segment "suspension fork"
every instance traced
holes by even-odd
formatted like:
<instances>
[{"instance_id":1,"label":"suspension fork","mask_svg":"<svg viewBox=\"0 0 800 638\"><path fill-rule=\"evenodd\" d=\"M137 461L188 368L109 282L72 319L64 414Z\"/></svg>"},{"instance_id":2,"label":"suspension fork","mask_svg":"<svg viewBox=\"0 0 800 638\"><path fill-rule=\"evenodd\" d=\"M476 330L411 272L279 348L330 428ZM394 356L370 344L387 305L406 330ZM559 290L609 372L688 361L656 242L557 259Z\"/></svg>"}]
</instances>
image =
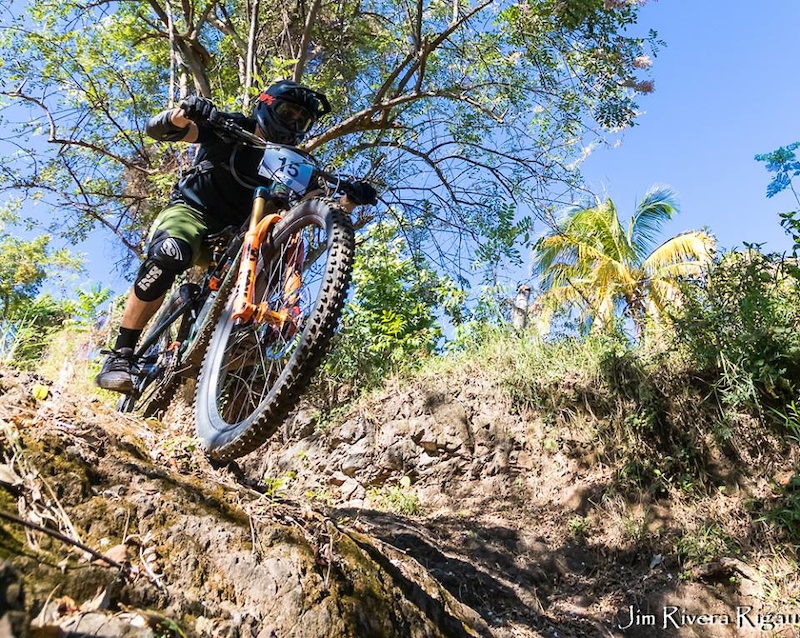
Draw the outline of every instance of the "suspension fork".
<instances>
[{"instance_id":1,"label":"suspension fork","mask_svg":"<svg viewBox=\"0 0 800 638\"><path fill-rule=\"evenodd\" d=\"M269 309L266 304L255 304L255 284L257 265L263 242L274 225L282 219L281 215L266 212L266 206L268 202L269 190L264 187L258 187L255 191L249 226L245 236L236 284L234 291L234 302L232 319L241 323L247 322L253 319L260 321L266 321L280 325L285 321L286 317Z\"/></svg>"}]
</instances>

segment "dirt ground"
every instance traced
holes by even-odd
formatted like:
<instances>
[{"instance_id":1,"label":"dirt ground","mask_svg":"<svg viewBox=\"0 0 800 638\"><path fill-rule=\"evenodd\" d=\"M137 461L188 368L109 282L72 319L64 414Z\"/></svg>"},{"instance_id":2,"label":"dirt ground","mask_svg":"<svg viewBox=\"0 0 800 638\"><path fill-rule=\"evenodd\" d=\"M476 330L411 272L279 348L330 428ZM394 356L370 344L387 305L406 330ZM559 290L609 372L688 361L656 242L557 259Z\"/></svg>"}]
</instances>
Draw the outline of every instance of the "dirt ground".
<instances>
[{"instance_id":1,"label":"dirt ground","mask_svg":"<svg viewBox=\"0 0 800 638\"><path fill-rule=\"evenodd\" d=\"M0 574L0 635L339 637L490 636L500 638L611 636L800 636L800 589L795 550L766 523L755 520L747 504L774 497L776 486L791 483L797 458L779 454L751 477L733 472L722 490L687 493L687 489L633 492L620 487L620 468L599 455L586 427L575 420L556 424L513 410L487 379L443 380L387 389L325 424L308 408L293 415L269 445L232 465L215 468L192 439L190 408L180 402L160 421L117 414L102 399L79 397L33 376L4 371L0 380Z\"/></svg>"}]
</instances>

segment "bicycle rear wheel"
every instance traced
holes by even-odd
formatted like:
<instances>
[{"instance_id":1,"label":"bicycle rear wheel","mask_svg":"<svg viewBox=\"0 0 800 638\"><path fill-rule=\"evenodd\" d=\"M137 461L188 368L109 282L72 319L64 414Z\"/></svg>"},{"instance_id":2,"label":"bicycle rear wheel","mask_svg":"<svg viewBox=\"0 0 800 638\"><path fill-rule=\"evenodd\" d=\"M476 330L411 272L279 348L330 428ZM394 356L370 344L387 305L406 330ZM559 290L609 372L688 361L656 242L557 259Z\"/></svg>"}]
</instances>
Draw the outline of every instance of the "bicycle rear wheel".
<instances>
[{"instance_id":1,"label":"bicycle rear wheel","mask_svg":"<svg viewBox=\"0 0 800 638\"><path fill-rule=\"evenodd\" d=\"M140 343L146 343L155 336L155 341L138 359L134 372L134 392L129 395L122 395L117 404L117 410L121 412L139 411L146 417L159 415L168 408L175 393L183 380L197 375L207 346L216 323L222 312L224 297L229 294L235 282L235 272L239 257L236 253L233 268L225 268L223 280L217 292L205 293L195 305L201 303L193 323L190 318L188 308L169 325L162 327L163 323L185 303L180 288L193 283L176 284L151 323Z\"/></svg>"},{"instance_id":2,"label":"bicycle rear wheel","mask_svg":"<svg viewBox=\"0 0 800 638\"><path fill-rule=\"evenodd\" d=\"M298 205L275 227L259 262L255 280L256 303L269 305L270 310L285 313L289 318L282 326L253 322L239 325L231 318L234 294L230 295L210 342L202 367L196 391L196 428L208 454L219 461L236 458L256 449L272 435L307 384L327 350L343 307L350 281L354 250L353 228L348 215L328 199L312 199Z\"/></svg>"},{"instance_id":3,"label":"bicycle rear wheel","mask_svg":"<svg viewBox=\"0 0 800 638\"><path fill-rule=\"evenodd\" d=\"M162 329L162 324L181 306L181 299L177 286L162 305L160 310L151 322L150 327L142 339L143 344L155 336L155 340L137 360L133 370L134 392L121 396L117 403L116 409L120 412L132 412L136 409L142 409L145 416L152 416L169 403L177 386L176 375L167 373L173 364L172 358L178 354L173 345L177 340L180 324L184 319L178 319ZM160 329L161 333L155 333Z\"/></svg>"}]
</instances>

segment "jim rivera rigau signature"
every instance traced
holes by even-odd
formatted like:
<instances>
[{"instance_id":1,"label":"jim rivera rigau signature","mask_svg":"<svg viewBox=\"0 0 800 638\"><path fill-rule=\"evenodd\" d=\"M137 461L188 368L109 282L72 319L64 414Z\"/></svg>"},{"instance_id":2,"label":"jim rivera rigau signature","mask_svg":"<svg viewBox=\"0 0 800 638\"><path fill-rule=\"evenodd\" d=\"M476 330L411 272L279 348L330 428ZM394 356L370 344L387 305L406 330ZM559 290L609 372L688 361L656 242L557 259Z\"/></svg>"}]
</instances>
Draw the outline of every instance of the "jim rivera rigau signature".
<instances>
[{"instance_id":1,"label":"jim rivera rigau signature","mask_svg":"<svg viewBox=\"0 0 800 638\"><path fill-rule=\"evenodd\" d=\"M747 606L737 606L734 613L690 613L677 606L665 606L661 608L660 613L646 613L632 604L622 615L622 621L617 625L619 629L624 630L633 627L650 626L664 629L675 628L692 625L734 625L739 628L751 628L763 631L770 631L782 625L790 626L800 624L800 612L770 612L755 611L753 607Z\"/></svg>"}]
</instances>

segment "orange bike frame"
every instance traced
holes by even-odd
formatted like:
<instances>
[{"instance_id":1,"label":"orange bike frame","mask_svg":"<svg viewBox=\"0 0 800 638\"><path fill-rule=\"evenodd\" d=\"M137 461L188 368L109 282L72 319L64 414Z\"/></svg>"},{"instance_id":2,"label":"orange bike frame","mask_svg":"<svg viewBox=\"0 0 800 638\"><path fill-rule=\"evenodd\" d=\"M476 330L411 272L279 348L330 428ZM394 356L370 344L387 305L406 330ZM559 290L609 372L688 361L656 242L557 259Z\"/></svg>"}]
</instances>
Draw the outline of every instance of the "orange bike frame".
<instances>
[{"instance_id":1,"label":"orange bike frame","mask_svg":"<svg viewBox=\"0 0 800 638\"><path fill-rule=\"evenodd\" d=\"M298 268L291 267L285 278L284 285L284 297L287 301L279 311L274 311L265 303L255 303L255 285L257 264L264 240L275 224L283 218L277 214L265 214L265 207L268 200L268 189L259 186L255 192L252 211L248 229L245 236L234 295L232 319L242 322L253 320L268 323L277 327L283 327L286 322L292 319L290 309L296 302L297 293L303 282ZM291 261L296 261L298 248L290 248L292 254Z\"/></svg>"}]
</instances>

